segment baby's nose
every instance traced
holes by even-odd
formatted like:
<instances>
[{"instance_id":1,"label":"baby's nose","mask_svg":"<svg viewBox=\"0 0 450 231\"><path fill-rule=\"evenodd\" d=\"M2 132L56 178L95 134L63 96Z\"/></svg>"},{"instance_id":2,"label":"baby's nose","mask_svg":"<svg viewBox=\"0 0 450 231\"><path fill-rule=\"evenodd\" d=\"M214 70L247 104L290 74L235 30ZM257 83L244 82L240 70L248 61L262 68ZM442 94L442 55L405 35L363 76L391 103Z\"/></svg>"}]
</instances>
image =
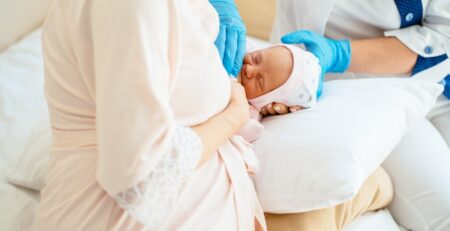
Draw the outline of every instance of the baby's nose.
<instances>
[{"instance_id":1,"label":"baby's nose","mask_svg":"<svg viewBox=\"0 0 450 231\"><path fill-rule=\"evenodd\" d=\"M256 67L252 66L254 65L247 64L243 67L245 68L244 71L245 69L245 74L248 79L253 78L254 74L256 70Z\"/></svg>"}]
</instances>

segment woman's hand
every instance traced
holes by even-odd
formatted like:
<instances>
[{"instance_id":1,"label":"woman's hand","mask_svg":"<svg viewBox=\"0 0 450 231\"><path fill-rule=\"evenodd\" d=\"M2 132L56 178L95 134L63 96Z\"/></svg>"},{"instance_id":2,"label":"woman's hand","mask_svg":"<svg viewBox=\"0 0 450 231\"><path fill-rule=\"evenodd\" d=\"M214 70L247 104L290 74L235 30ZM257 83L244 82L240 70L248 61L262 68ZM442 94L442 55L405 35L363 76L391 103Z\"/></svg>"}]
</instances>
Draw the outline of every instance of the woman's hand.
<instances>
[{"instance_id":1,"label":"woman's hand","mask_svg":"<svg viewBox=\"0 0 450 231\"><path fill-rule=\"evenodd\" d=\"M299 106L293 106L289 107L283 104L279 103L271 103L261 108L261 114L264 116L277 115L281 115L286 114L290 112L293 112L298 111L304 109L303 107Z\"/></svg>"},{"instance_id":2,"label":"woman's hand","mask_svg":"<svg viewBox=\"0 0 450 231\"><path fill-rule=\"evenodd\" d=\"M220 113L210 118L209 120L202 124L192 127L194 131L198 134L202 141L203 147L203 155L201 161L199 162L199 166L206 162L215 151L226 141L240 130L249 119L249 107L243 86L239 84L234 80L231 80L231 94L228 106Z\"/></svg>"}]
</instances>

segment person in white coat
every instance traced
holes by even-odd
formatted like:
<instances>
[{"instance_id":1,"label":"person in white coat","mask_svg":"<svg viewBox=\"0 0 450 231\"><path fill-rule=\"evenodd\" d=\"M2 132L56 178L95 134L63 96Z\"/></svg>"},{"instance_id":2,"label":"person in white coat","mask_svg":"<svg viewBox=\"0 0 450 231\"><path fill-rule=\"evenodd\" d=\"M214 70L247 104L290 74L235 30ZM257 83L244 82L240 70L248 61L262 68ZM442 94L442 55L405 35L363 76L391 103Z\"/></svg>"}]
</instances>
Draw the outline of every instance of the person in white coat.
<instances>
[{"instance_id":1,"label":"person in white coat","mask_svg":"<svg viewBox=\"0 0 450 231\"><path fill-rule=\"evenodd\" d=\"M404 137L402 141L383 164L393 181L395 193L395 197L389 208L398 223L411 230L450 230L450 99L450 62L448 56L450 49L450 0L424 0L420 1L400 0L380 0L376 1L344 0L339 1L327 0L318 1L298 0L278 0L276 17L272 37L273 41L295 44L304 44L306 48L318 56L327 79L335 78L396 77L422 78L446 84L444 92L429 115ZM286 113L289 109L280 104L267 108L265 114ZM278 113L274 108L279 109Z\"/></svg>"}]
</instances>

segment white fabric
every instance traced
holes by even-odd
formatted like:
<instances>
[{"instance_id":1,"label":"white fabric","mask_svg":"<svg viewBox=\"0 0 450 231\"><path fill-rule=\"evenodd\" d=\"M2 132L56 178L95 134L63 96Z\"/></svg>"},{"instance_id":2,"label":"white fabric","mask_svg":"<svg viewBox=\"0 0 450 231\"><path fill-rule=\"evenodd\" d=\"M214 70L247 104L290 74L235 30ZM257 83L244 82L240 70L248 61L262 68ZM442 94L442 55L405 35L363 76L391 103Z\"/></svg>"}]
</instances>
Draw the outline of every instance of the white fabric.
<instances>
[{"instance_id":1,"label":"white fabric","mask_svg":"<svg viewBox=\"0 0 450 231\"><path fill-rule=\"evenodd\" d=\"M313 54L293 45L273 45L276 46L284 46L291 51L293 59L293 67L290 76L286 81L286 82L277 88L263 95L249 100L249 103L254 106L259 110L263 107L273 102L281 103L287 106L300 106L307 108L314 106L317 100L317 92L321 76L321 68L319 64L319 60Z\"/></svg>"},{"instance_id":2,"label":"white fabric","mask_svg":"<svg viewBox=\"0 0 450 231\"><path fill-rule=\"evenodd\" d=\"M274 213L300 212L323 208L341 203L352 198L358 191L362 183L382 162L398 143L403 135L427 114L443 89L441 85L426 80L394 79L343 80L325 82L323 95L315 107L282 116L269 117L261 121L265 128L260 138L253 143L260 163L260 169L254 180L258 195L264 211Z\"/></svg>"},{"instance_id":3,"label":"white fabric","mask_svg":"<svg viewBox=\"0 0 450 231\"><path fill-rule=\"evenodd\" d=\"M318 3L314 1L298 0L277 0L277 16L275 20L272 36L273 41L278 42L283 35L299 29L309 29L332 38L338 39L342 39L346 38L355 39L391 36L396 36L411 49L423 57L436 56L446 53L450 55L450 2L447 0L422 0L424 17L424 22L422 27L412 27L400 29L400 15L393 0L364 1L358 0L325 0ZM422 75L434 72L434 69L444 69L448 73L449 64L445 65L438 65L421 72ZM427 54L424 48L428 46L432 47L433 51L431 54Z\"/></svg>"},{"instance_id":4,"label":"white fabric","mask_svg":"<svg viewBox=\"0 0 450 231\"><path fill-rule=\"evenodd\" d=\"M43 82L41 48L40 47L40 32L35 32L28 36L17 45L0 54L0 101L1 115L0 126L2 126L0 130L0 147L1 151L0 160L0 173L2 178L6 172L13 167L15 162L21 155L26 148L30 141L26 139L29 135L31 128L43 118L47 116L47 109L42 91ZM0 223L0 227L5 230L15 231L18 230L29 230L34 217L35 209L39 199L39 193L13 186L2 179L0 185ZM250 38L249 40L254 44L267 46L267 43ZM363 225L364 222L357 222Z\"/></svg>"},{"instance_id":5,"label":"white fabric","mask_svg":"<svg viewBox=\"0 0 450 231\"><path fill-rule=\"evenodd\" d=\"M120 193L114 197L120 207L126 210L134 217L152 230L157 230L174 208L180 189L193 173L201 157L203 147L200 139L192 129L179 126L175 131L170 150L166 153L147 179L132 188Z\"/></svg>"},{"instance_id":6,"label":"white fabric","mask_svg":"<svg viewBox=\"0 0 450 231\"><path fill-rule=\"evenodd\" d=\"M39 191L45 186L45 177L48 167L49 156L50 156L49 152L52 140L50 127L48 119L44 119L37 124L32 130L27 140L29 142L24 153L20 157L15 165L9 172L6 177L7 181L13 184L30 189Z\"/></svg>"},{"instance_id":7,"label":"white fabric","mask_svg":"<svg viewBox=\"0 0 450 231\"><path fill-rule=\"evenodd\" d=\"M39 192L34 191L12 185L5 181L3 177L6 169L2 165L0 172L0 201L1 205L0 210L0 224L1 230L10 231L30 231L33 220L35 216L36 209L39 202ZM0 161L4 160L3 156L0 155Z\"/></svg>"},{"instance_id":8,"label":"white fabric","mask_svg":"<svg viewBox=\"0 0 450 231\"><path fill-rule=\"evenodd\" d=\"M394 199L389 207L396 220L407 229L422 231L446 231L450 229L450 149L434 126L429 121L424 119L415 128L405 135L401 142L389 156L383 164L383 166L389 174L394 184Z\"/></svg>"},{"instance_id":9,"label":"white fabric","mask_svg":"<svg viewBox=\"0 0 450 231\"><path fill-rule=\"evenodd\" d=\"M40 44L40 31L36 31L25 38L20 44L11 47L0 54L0 153L5 156L6 165L12 166L15 162L18 155L24 152L28 142L29 133L36 123L47 117L47 108L43 92L43 84L44 80L43 76L42 55Z\"/></svg>"},{"instance_id":10,"label":"white fabric","mask_svg":"<svg viewBox=\"0 0 450 231\"><path fill-rule=\"evenodd\" d=\"M445 53L444 46L448 54L450 38L449 24L450 18L449 0L421 0L424 7L425 21L422 27L415 27L398 30L400 26L400 16L393 0L370 1L348 0L336 1L332 0L324 1L319 4L313 1L308 1L306 5L300 0L279 0L283 8L278 8L279 18L276 19L274 34L275 38L292 31L303 28L312 29L333 38L348 38L355 39L385 36L384 32L388 31L386 35L396 36L412 49L424 56L424 46L429 46L433 48L432 56ZM442 218L440 214L446 214L450 209L449 179L450 175L447 171L450 165L448 158L448 142L447 146L442 142L443 138L449 140L449 112L436 115L436 111L450 111L449 100L441 98L441 106L433 109L428 117L435 127L426 125L416 127L399 145L384 164L386 170L394 181L394 190L401 192L395 196L390 209L397 222L408 228L416 227L416 230L450 230L448 221ZM415 75L413 79L425 79L438 82L449 73L450 62L448 60ZM342 78L346 79L355 78L380 77L380 76L346 73L338 75L332 75L333 78ZM432 134L433 139L425 134ZM326 75L329 80L331 75Z\"/></svg>"},{"instance_id":11,"label":"white fabric","mask_svg":"<svg viewBox=\"0 0 450 231\"><path fill-rule=\"evenodd\" d=\"M396 37L412 50L421 56L426 57L432 57L444 54L450 54L450 1L446 0L422 0L423 7L424 19L421 26L418 25L384 32L386 36L394 36ZM429 53L425 53L425 47L430 46L434 49Z\"/></svg>"},{"instance_id":12,"label":"white fabric","mask_svg":"<svg viewBox=\"0 0 450 231\"><path fill-rule=\"evenodd\" d=\"M30 230L35 215L35 211L39 200L39 194L38 192L15 186L7 182L4 177L9 170L13 167L15 162L21 155L28 144L29 132L36 122L47 116L47 110L42 91L43 82L41 48L40 47L40 32L38 31L29 35L18 44L11 47L0 53L0 205L0 230L17 231L25 231ZM4 8L0 7L0 11L3 12ZM3 32L0 32L1 36L3 36ZM5 22L1 20L0 24Z\"/></svg>"},{"instance_id":13,"label":"white fabric","mask_svg":"<svg viewBox=\"0 0 450 231\"><path fill-rule=\"evenodd\" d=\"M383 209L375 212L368 212L357 218L351 223L344 227L343 231L400 231L399 226L395 222L391 215L387 209Z\"/></svg>"},{"instance_id":14,"label":"white fabric","mask_svg":"<svg viewBox=\"0 0 450 231\"><path fill-rule=\"evenodd\" d=\"M433 124L442 136L446 142L449 147L450 147L450 100L448 99L443 95L441 95L438 100L436 104L433 108L431 112L427 115L427 119Z\"/></svg>"}]
</instances>

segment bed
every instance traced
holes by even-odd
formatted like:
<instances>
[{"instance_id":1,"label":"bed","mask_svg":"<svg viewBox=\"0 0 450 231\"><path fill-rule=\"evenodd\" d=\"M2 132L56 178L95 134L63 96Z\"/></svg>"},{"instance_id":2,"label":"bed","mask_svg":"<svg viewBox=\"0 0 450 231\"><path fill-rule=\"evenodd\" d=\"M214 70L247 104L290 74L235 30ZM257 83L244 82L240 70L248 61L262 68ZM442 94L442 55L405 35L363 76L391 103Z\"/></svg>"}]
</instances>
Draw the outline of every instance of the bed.
<instances>
[{"instance_id":1,"label":"bed","mask_svg":"<svg viewBox=\"0 0 450 231\"><path fill-rule=\"evenodd\" d=\"M48 123L47 109L43 93L43 74L42 53L40 43L40 27L51 0L34 1L30 3L24 0L15 0L13 4L0 2L0 147L0 204L0 224L1 230L10 231L31 230L31 226L39 199L39 191L14 185L7 181L6 176L15 167L17 162L30 145L33 128L44 123ZM395 222L387 209L379 211L368 213L359 218L346 227L345 231L368 231L375 230L392 231L400 229ZM270 27L270 19L269 24L260 23L253 26L248 24L250 35L267 40L267 34L263 31ZM249 12L246 4L253 4L257 1L244 1L237 1L244 15ZM261 0L261 6L265 4L268 13L273 5L273 1ZM257 42L257 39L250 38Z\"/></svg>"}]
</instances>

